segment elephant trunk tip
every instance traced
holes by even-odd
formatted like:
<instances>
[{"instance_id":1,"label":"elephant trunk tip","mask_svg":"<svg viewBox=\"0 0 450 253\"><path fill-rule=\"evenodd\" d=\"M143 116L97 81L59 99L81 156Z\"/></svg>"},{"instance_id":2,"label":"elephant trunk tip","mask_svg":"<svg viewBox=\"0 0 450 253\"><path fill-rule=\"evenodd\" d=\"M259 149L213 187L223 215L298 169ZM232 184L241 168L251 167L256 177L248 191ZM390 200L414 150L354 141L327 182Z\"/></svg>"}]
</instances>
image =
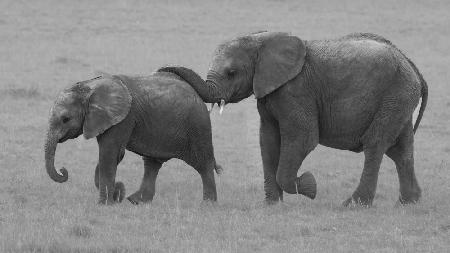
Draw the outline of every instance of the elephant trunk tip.
<instances>
[{"instance_id":1,"label":"elephant trunk tip","mask_svg":"<svg viewBox=\"0 0 450 253\"><path fill-rule=\"evenodd\" d=\"M54 182L62 183L66 182L68 179L68 170L63 167L62 167L59 172L59 173L55 171L55 173L49 174L52 180L56 181Z\"/></svg>"},{"instance_id":2,"label":"elephant trunk tip","mask_svg":"<svg viewBox=\"0 0 450 253\"><path fill-rule=\"evenodd\" d=\"M60 172L62 176L62 178L61 176L59 181L56 182L62 183L67 181L68 179L68 173L67 168L66 170L63 166L60 170Z\"/></svg>"},{"instance_id":3,"label":"elephant trunk tip","mask_svg":"<svg viewBox=\"0 0 450 253\"><path fill-rule=\"evenodd\" d=\"M317 190L317 186L316 181L314 177L311 172L304 172L296 181L296 190L298 194L301 194L313 200L316 196Z\"/></svg>"}]
</instances>

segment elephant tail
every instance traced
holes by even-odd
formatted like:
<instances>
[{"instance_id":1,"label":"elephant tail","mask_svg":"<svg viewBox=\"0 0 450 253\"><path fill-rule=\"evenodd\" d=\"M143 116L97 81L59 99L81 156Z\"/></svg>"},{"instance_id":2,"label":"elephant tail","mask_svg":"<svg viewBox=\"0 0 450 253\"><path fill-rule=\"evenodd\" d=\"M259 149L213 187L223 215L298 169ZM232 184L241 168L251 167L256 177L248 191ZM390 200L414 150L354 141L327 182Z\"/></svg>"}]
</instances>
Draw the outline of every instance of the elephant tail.
<instances>
[{"instance_id":1,"label":"elephant tail","mask_svg":"<svg viewBox=\"0 0 450 253\"><path fill-rule=\"evenodd\" d=\"M410 59L406 57L408 61L418 76L422 87L421 88L421 97L422 99L421 104L417 118L414 125L413 132L415 133L418 128L426 107L428 98L428 86L422 75L419 71L415 65Z\"/></svg>"}]
</instances>

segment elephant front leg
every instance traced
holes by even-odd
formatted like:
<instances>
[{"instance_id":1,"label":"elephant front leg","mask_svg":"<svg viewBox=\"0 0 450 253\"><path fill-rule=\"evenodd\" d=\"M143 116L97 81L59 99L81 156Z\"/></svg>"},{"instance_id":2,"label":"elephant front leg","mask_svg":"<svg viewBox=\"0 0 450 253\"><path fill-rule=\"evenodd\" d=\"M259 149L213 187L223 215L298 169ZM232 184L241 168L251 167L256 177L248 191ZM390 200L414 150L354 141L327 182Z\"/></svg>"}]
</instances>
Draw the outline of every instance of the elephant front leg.
<instances>
[{"instance_id":1,"label":"elephant front leg","mask_svg":"<svg viewBox=\"0 0 450 253\"><path fill-rule=\"evenodd\" d=\"M264 175L264 182L265 200L267 204L272 204L277 202L283 198L283 191L278 184L276 180L276 175L280 153L280 135L279 130L274 123L266 120L261 120L260 131L260 144Z\"/></svg>"},{"instance_id":2,"label":"elephant front leg","mask_svg":"<svg viewBox=\"0 0 450 253\"><path fill-rule=\"evenodd\" d=\"M313 199L315 198L317 190L316 182L313 176L310 172L305 172L299 177L297 177L297 173L303 161L310 152L314 149L317 144L317 140L312 135L301 133L296 135L282 135L281 141L280 156L276 177L276 181L283 191L292 194L301 194Z\"/></svg>"},{"instance_id":3,"label":"elephant front leg","mask_svg":"<svg viewBox=\"0 0 450 253\"><path fill-rule=\"evenodd\" d=\"M105 163L106 164L100 164L99 167L99 187L100 195L98 203L101 204L111 205L115 202L114 198L115 190L115 177L117 165Z\"/></svg>"},{"instance_id":4,"label":"elephant front leg","mask_svg":"<svg viewBox=\"0 0 450 253\"><path fill-rule=\"evenodd\" d=\"M152 201L155 193L155 186L156 180L159 170L162 166L162 162L152 158L148 157L143 157L144 163L144 175L141 184L140 189L136 192L127 198L131 203L136 205L143 202L143 203Z\"/></svg>"},{"instance_id":5,"label":"elephant front leg","mask_svg":"<svg viewBox=\"0 0 450 253\"><path fill-rule=\"evenodd\" d=\"M116 202L122 202L123 198L124 200L125 192L125 187L123 183L121 182L116 182L115 185L115 190L114 195L113 197ZM99 169L100 167L98 163L95 170L94 183L95 183L95 187L99 190ZM117 162L117 166L121 162L123 158L125 153L125 149L123 147L120 151Z\"/></svg>"},{"instance_id":6,"label":"elephant front leg","mask_svg":"<svg viewBox=\"0 0 450 253\"><path fill-rule=\"evenodd\" d=\"M120 202L123 200L125 193L125 188L122 182L115 182L117 167L118 163L122 160L124 152L124 148L120 148L120 145L116 145L113 143L111 143L107 140L100 140L99 143L99 161L97 165L95 174L96 182L98 182L98 187L100 194L98 203L101 204L111 205L115 202Z\"/></svg>"}]
</instances>

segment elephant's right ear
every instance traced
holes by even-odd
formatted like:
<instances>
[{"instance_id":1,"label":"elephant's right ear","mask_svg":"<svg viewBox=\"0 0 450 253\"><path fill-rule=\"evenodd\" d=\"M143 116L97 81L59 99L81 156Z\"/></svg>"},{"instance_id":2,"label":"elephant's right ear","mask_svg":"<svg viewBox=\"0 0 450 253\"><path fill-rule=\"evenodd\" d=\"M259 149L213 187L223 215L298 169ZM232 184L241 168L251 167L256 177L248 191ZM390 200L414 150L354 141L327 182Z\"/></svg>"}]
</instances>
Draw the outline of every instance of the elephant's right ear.
<instances>
[{"instance_id":1,"label":"elephant's right ear","mask_svg":"<svg viewBox=\"0 0 450 253\"><path fill-rule=\"evenodd\" d=\"M100 78L102 79L97 79L87 84L91 89L88 100L88 110L86 114L83 126L83 134L86 139L90 139L102 133L110 127L119 123L126 117L129 112L131 105L131 96L128 90L121 80L114 78Z\"/></svg>"},{"instance_id":2,"label":"elephant's right ear","mask_svg":"<svg viewBox=\"0 0 450 253\"><path fill-rule=\"evenodd\" d=\"M296 76L300 73L305 61L306 52L306 48L303 42L300 38L283 33L262 32L252 35L255 39L261 43L260 49L258 51L258 59L255 67L255 71L253 79L253 85L254 93L256 98L262 98L275 90Z\"/></svg>"}]
</instances>

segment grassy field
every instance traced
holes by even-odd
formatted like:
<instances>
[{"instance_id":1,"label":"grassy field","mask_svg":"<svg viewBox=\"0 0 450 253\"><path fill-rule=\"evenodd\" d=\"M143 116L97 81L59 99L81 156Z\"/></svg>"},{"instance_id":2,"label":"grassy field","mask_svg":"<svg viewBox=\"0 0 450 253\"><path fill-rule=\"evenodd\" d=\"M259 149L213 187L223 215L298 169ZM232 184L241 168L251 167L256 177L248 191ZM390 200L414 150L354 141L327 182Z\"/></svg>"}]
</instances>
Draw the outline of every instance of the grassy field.
<instances>
[{"instance_id":1,"label":"grassy field","mask_svg":"<svg viewBox=\"0 0 450 253\"><path fill-rule=\"evenodd\" d=\"M449 71L450 62L449 1L347 1L291 1L287 0L269 1L104 1L17 1L1 0L0 8L0 252L365 252L448 252L450 248L450 180L449 160L450 150L450 104ZM190 67L204 76L213 50L223 40L258 30L288 31L304 39L330 38L357 31L378 33L390 39L414 61L428 82L430 91L428 106L415 140L416 171L423 193L422 202L414 206L393 208L398 196L398 180L393 162L385 158L382 165L374 207L367 209L347 209L339 206L353 191L360 177L363 155L319 147L306 159L301 171L310 170L319 182L316 201L297 196L286 196L284 203L269 207L261 206L264 195L262 169L258 138L259 118L254 97L238 104L227 106L222 117L215 111L211 116L216 158L226 171L216 179L219 201L216 205L202 204L201 180L196 171L180 161L172 160L164 165L158 178L155 199L151 204L134 206L127 202L109 207L97 206L98 193L94 186L93 179L98 149L95 140L86 141L82 137L57 146L56 167L65 166L69 171L69 182L62 184L54 183L45 172L43 145L49 109L58 91L68 84L93 77L100 71L116 74L146 74L165 64L178 64ZM129 194L138 188L143 172L143 161L136 155L128 151L118 170L118 179L124 182Z\"/></svg>"}]
</instances>

